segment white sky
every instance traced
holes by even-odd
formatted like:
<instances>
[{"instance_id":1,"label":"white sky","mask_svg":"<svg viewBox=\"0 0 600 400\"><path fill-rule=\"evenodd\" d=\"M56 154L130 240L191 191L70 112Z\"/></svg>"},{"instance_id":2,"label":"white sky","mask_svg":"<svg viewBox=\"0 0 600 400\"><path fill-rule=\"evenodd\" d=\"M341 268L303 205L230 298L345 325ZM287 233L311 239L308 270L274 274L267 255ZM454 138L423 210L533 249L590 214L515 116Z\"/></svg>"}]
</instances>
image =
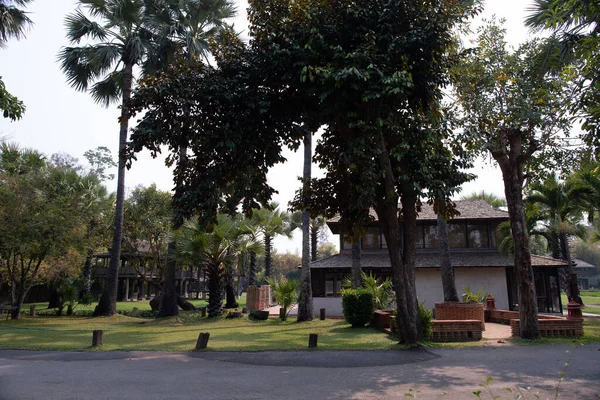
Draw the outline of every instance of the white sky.
<instances>
[{"instance_id":1,"label":"white sky","mask_svg":"<svg viewBox=\"0 0 600 400\"><path fill-rule=\"evenodd\" d=\"M75 10L77 2L73 0L36 0L28 7L29 15L35 24L24 41L11 40L6 49L0 49L0 73L9 92L24 102L27 108L22 120L15 122L0 117L0 137L7 137L25 147L34 148L48 155L58 152L66 152L84 161L83 152L101 146L107 146L116 156L118 145L118 110L116 106L105 108L93 102L88 94L76 91L68 85L57 61L57 55L61 47L68 45L63 25L64 17ZM522 25L526 10L532 2L523 0L487 0L483 14L476 20L475 26L482 17L487 18L494 14L507 20L507 41L514 46L528 38L528 30ZM161 159L153 160L147 152L141 154L126 175L126 186L131 189L138 185L148 186L154 182L161 190L172 190L172 175ZM300 183L295 177L302 174L302 150L297 153L285 150L288 162L272 169L269 174L269 181L280 193L273 198L285 208ZM502 178L499 170L481 162L472 172L478 175L478 179L463 186L463 194L482 190L503 196ZM278 251L300 252L301 242L297 233L294 239L277 238L274 245ZM235 21L236 30L247 30L246 12L247 0L237 0L238 16ZM116 180L107 184L110 190L116 190ZM337 237L330 236L330 240L337 244ZM313 176L319 173L313 166Z\"/></svg>"}]
</instances>

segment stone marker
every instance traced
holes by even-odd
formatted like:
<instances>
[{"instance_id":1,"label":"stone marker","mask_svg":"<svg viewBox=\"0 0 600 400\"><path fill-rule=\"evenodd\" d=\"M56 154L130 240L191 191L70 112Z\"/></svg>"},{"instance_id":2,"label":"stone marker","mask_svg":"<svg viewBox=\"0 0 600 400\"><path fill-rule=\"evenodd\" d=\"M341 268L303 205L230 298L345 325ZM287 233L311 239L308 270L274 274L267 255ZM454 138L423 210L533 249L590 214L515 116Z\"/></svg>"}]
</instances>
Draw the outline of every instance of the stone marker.
<instances>
[{"instance_id":1,"label":"stone marker","mask_svg":"<svg viewBox=\"0 0 600 400\"><path fill-rule=\"evenodd\" d=\"M96 346L103 345L103 330L95 330L94 329L93 334L92 346Z\"/></svg>"},{"instance_id":2,"label":"stone marker","mask_svg":"<svg viewBox=\"0 0 600 400\"><path fill-rule=\"evenodd\" d=\"M210 333L208 332L201 332L199 335L196 345L196 350L203 349L205 349L207 346L210 335Z\"/></svg>"},{"instance_id":3,"label":"stone marker","mask_svg":"<svg viewBox=\"0 0 600 400\"><path fill-rule=\"evenodd\" d=\"M207 308L208 307L203 307L200 309L201 313L201 317L205 317L206 316Z\"/></svg>"},{"instance_id":4,"label":"stone marker","mask_svg":"<svg viewBox=\"0 0 600 400\"><path fill-rule=\"evenodd\" d=\"M311 348L317 348L318 334L309 334L309 342L308 347Z\"/></svg>"},{"instance_id":5,"label":"stone marker","mask_svg":"<svg viewBox=\"0 0 600 400\"><path fill-rule=\"evenodd\" d=\"M35 305L31 305L30 308L30 316L35 317L36 315L36 307Z\"/></svg>"},{"instance_id":6,"label":"stone marker","mask_svg":"<svg viewBox=\"0 0 600 400\"><path fill-rule=\"evenodd\" d=\"M137 317L139 312L139 309L137 307L133 307L131 312L129 314L130 317Z\"/></svg>"},{"instance_id":7,"label":"stone marker","mask_svg":"<svg viewBox=\"0 0 600 400\"><path fill-rule=\"evenodd\" d=\"M320 320L325 320L326 318L326 308L321 308L320 311Z\"/></svg>"},{"instance_id":8,"label":"stone marker","mask_svg":"<svg viewBox=\"0 0 600 400\"><path fill-rule=\"evenodd\" d=\"M245 307L243 308L242 309L242 313L245 314L247 313L247 308Z\"/></svg>"}]
</instances>

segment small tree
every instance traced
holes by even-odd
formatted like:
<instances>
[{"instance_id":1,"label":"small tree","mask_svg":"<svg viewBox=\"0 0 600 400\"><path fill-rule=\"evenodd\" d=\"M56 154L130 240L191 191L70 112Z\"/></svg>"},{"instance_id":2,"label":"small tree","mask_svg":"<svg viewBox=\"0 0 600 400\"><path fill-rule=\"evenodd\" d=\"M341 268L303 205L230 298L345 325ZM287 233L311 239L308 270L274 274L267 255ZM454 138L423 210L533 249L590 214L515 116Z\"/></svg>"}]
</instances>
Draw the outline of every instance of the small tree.
<instances>
[{"instance_id":1,"label":"small tree","mask_svg":"<svg viewBox=\"0 0 600 400\"><path fill-rule=\"evenodd\" d=\"M298 293L299 281L282 277L279 280L275 278L267 278L267 282L273 289L273 294L278 303L285 311L281 318L282 322L286 320L289 313L293 307L298 301Z\"/></svg>"}]
</instances>

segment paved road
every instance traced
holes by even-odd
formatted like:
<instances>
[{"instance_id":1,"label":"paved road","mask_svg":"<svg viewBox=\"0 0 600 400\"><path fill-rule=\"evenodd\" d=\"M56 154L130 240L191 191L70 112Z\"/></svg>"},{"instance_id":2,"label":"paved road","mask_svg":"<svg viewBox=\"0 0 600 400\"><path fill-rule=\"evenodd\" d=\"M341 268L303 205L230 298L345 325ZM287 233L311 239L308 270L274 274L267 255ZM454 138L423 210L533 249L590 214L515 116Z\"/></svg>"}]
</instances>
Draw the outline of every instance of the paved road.
<instances>
[{"instance_id":1,"label":"paved road","mask_svg":"<svg viewBox=\"0 0 600 400\"><path fill-rule=\"evenodd\" d=\"M560 386L560 399L598 399L600 394L600 344L571 347L567 345L537 346L498 345L488 347L376 352L309 352L220 353L216 352L190 353L133 352L81 353L0 351L0 399L212 399L372 399L401 398L412 389L422 399L475 399L473 393L488 376L494 377L490 385L493 395L514 399L504 388L531 387L525 398L555 398L555 388L566 361L572 357ZM482 393L482 398L491 398L488 393Z\"/></svg>"}]
</instances>

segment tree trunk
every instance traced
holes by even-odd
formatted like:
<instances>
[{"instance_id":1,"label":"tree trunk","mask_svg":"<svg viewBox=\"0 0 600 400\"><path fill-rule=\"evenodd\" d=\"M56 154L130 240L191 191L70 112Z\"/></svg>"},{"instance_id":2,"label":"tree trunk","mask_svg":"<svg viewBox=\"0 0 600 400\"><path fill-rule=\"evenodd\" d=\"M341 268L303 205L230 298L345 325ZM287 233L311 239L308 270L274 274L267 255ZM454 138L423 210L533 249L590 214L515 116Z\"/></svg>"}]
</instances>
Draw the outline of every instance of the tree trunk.
<instances>
[{"instance_id":1,"label":"tree trunk","mask_svg":"<svg viewBox=\"0 0 600 400\"><path fill-rule=\"evenodd\" d=\"M520 337L526 339L536 339L540 337L539 325L537 316L538 312L534 276L532 268L528 234L525 216L522 192L523 181L522 176L522 166L518 160L494 157L500 166L503 176L506 197L514 245L515 273L518 292L520 327Z\"/></svg>"},{"instance_id":2,"label":"tree trunk","mask_svg":"<svg viewBox=\"0 0 600 400\"><path fill-rule=\"evenodd\" d=\"M311 253L311 261L316 261L318 256L317 252L318 246L318 235L319 229L316 225L316 222L315 224L311 224L310 231L311 247L310 245Z\"/></svg>"},{"instance_id":3,"label":"tree trunk","mask_svg":"<svg viewBox=\"0 0 600 400\"><path fill-rule=\"evenodd\" d=\"M173 316L179 315L179 311L177 303L177 299L179 296L176 290L175 280L176 266L176 243L172 241L168 243L167 252L167 259L164 274L164 278L162 288L162 295L160 301L159 309L156 316L158 318Z\"/></svg>"},{"instance_id":4,"label":"tree trunk","mask_svg":"<svg viewBox=\"0 0 600 400\"><path fill-rule=\"evenodd\" d=\"M352 280L352 289L359 289L362 285L362 281L361 258L361 246L360 237L354 233L353 237L352 248L352 268L351 272Z\"/></svg>"},{"instance_id":5,"label":"tree trunk","mask_svg":"<svg viewBox=\"0 0 600 400\"><path fill-rule=\"evenodd\" d=\"M272 261L271 257L272 237L268 235L265 235L264 239L265 247L265 278L270 277L272 273Z\"/></svg>"},{"instance_id":6,"label":"tree trunk","mask_svg":"<svg viewBox=\"0 0 600 400\"><path fill-rule=\"evenodd\" d=\"M579 288L577 280L577 275L574 270L571 257L569 242L568 236L566 232L560 232L560 243L562 251L563 256L563 260L567 263L567 294L569 300L573 300L583 306L583 302L580 295Z\"/></svg>"},{"instance_id":7,"label":"tree trunk","mask_svg":"<svg viewBox=\"0 0 600 400\"><path fill-rule=\"evenodd\" d=\"M438 229L438 239L440 255L440 260L442 279L444 297L444 301L449 302L458 302L459 298L457 293L453 268L451 262L449 243L447 222L441 215L437 215Z\"/></svg>"},{"instance_id":8,"label":"tree trunk","mask_svg":"<svg viewBox=\"0 0 600 400\"><path fill-rule=\"evenodd\" d=\"M251 251L250 254L250 263L248 275L248 286L252 286L256 285L256 272L257 274L256 260L257 256L255 252Z\"/></svg>"},{"instance_id":9,"label":"tree trunk","mask_svg":"<svg viewBox=\"0 0 600 400\"><path fill-rule=\"evenodd\" d=\"M314 316L313 308L312 289L311 283L310 258L309 233L310 216L307 208L308 202L308 198L303 198L302 225L302 263L300 289L298 303L298 312L297 321L312 321ZM312 132L306 130L304 138L304 142L303 189L304 197L308 191L308 187L311 177L312 155Z\"/></svg>"},{"instance_id":10,"label":"tree trunk","mask_svg":"<svg viewBox=\"0 0 600 400\"><path fill-rule=\"evenodd\" d=\"M208 313L208 317L217 317L222 315L223 306L222 301L222 286L220 274L220 266L216 265L217 266L209 266L210 272L209 270L208 285L209 292Z\"/></svg>"},{"instance_id":11,"label":"tree trunk","mask_svg":"<svg viewBox=\"0 0 600 400\"><path fill-rule=\"evenodd\" d=\"M397 323L400 343L404 343L417 346L419 337L418 309L416 305L416 296L414 278L414 271L410 274L403 260L411 262L414 270L414 254L407 257L409 251L416 252L414 233L416 229L416 214L414 210L414 198L407 199L402 202L404 216L405 232L414 227L412 234L412 245L405 241L404 260L401 254L401 248L400 227L398 217L398 202L399 198L396 189L394 175L382 130L380 131L379 150L379 161L382 172L385 193L385 197L377 206L378 219L386 240L392 271L392 279L396 295L397 311ZM405 208L413 201L412 211Z\"/></svg>"},{"instance_id":12,"label":"tree trunk","mask_svg":"<svg viewBox=\"0 0 600 400\"><path fill-rule=\"evenodd\" d=\"M226 295L226 301L225 308L227 309L240 307L238 303L237 303L233 284L234 278L233 266L228 266L227 269Z\"/></svg>"},{"instance_id":13,"label":"tree trunk","mask_svg":"<svg viewBox=\"0 0 600 400\"><path fill-rule=\"evenodd\" d=\"M92 267L93 249L88 249L84 266L83 275L83 290L85 294L91 294L92 278L91 280L92 272Z\"/></svg>"},{"instance_id":14,"label":"tree trunk","mask_svg":"<svg viewBox=\"0 0 600 400\"><path fill-rule=\"evenodd\" d=\"M123 151L125 149L128 135L128 127L129 117L128 105L131 95L133 80L133 65L126 65L123 71L123 89L120 120L119 149L117 183L116 204L114 222L114 228L112 244L110 251L110 263L107 273L107 277L100 300L93 314L95 316L111 316L116 314L116 306L118 287L118 275L120 262L125 193L125 179L126 157Z\"/></svg>"}]
</instances>

